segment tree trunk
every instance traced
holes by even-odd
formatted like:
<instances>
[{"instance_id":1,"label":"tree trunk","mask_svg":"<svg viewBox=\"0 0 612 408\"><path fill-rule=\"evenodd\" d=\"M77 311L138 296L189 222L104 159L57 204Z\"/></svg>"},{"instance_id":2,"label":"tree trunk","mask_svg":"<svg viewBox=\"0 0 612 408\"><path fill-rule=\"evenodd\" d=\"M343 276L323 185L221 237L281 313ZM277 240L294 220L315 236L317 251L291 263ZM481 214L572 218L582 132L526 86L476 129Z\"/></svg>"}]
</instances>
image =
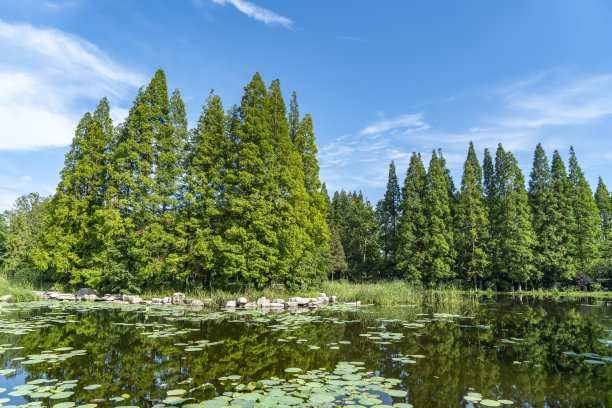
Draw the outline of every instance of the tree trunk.
<instances>
[{"instance_id":1,"label":"tree trunk","mask_svg":"<svg viewBox=\"0 0 612 408\"><path fill-rule=\"evenodd\" d=\"M477 283L477 279L475 274L474 277L474 290L477 291L478 291Z\"/></svg>"}]
</instances>

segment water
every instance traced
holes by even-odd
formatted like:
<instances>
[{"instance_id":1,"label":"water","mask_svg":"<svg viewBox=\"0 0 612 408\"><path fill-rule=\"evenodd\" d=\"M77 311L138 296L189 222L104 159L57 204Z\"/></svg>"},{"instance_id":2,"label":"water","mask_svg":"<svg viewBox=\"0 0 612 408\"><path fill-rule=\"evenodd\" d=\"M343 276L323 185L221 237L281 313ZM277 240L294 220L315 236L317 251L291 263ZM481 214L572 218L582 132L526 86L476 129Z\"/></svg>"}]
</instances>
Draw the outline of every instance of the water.
<instances>
[{"instance_id":1,"label":"water","mask_svg":"<svg viewBox=\"0 0 612 408\"><path fill-rule=\"evenodd\" d=\"M20 405L69 407L75 405L210 407L238 404L245 408L252 406L376 406L453 407L483 406L477 400L514 402L512 406L535 407L612 407L612 302L585 299L557 301L501 296L459 306L408 305L388 308L370 307L353 308L342 306L299 314L251 312L197 311L188 308L64 303L33 303L2 306L0 313L0 392L3 407ZM472 403L464 398L470 392L476 396Z\"/></svg>"}]
</instances>

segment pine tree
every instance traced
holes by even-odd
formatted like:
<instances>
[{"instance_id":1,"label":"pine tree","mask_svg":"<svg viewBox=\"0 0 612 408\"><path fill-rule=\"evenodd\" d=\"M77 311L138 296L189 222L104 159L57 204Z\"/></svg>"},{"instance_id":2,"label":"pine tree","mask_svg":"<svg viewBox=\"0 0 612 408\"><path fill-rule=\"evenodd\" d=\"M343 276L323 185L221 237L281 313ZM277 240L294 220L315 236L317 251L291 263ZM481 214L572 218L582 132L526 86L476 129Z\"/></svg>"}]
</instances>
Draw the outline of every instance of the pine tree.
<instances>
[{"instance_id":1,"label":"pine tree","mask_svg":"<svg viewBox=\"0 0 612 408\"><path fill-rule=\"evenodd\" d=\"M570 183L570 195L572 202L574 221L571 232L574 237L574 246L571 253L575 263L577 271L588 275L591 271L591 263L598 258L599 254L597 244L600 220L598 214L599 212L590 187L584 176L579 166L573 147L570 147L569 173L568 176Z\"/></svg>"},{"instance_id":2,"label":"pine tree","mask_svg":"<svg viewBox=\"0 0 612 408\"><path fill-rule=\"evenodd\" d=\"M391 161L389 169L387 188L383 199L378 202L376 212L379 223L381 225L380 238L381 240L380 244L384 257L384 268L386 273L390 275L394 275L395 263L395 257L398 246L398 227L400 216L401 192L399 186L394 162Z\"/></svg>"},{"instance_id":3,"label":"pine tree","mask_svg":"<svg viewBox=\"0 0 612 408\"><path fill-rule=\"evenodd\" d=\"M554 258L557 251L554 234L554 227L551 223L551 214L550 214L552 202L551 178L550 169L546 155L540 142L535 149L532 171L530 176L528 197L532 213L532 222L533 228L536 238L534 249L535 279L540 279L539 275L550 276L555 266Z\"/></svg>"},{"instance_id":4,"label":"pine tree","mask_svg":"<svg viewBox=\"0 0 612 408\"><path fill-rule=\"evenodd\" d=\"M550 269L545 277L546 281L551 284L562 279L571 279L576 272L575 263L571 254L572 248L575 246L572 232L573 219L570 188L565 166L559 152L555 150L553 156L551 167L551 198L548 211L549 217L550 232L548 236L550 250L549 255Z\"/></svg>"},{"instance_id":5,"label":"pine tree","mask_svg":"<svg viewBox=\"0 0 612 408\"><path fill-rule=\"evenodd\" d=\"M220 97L216 95L211 91L205 103L197 125L186 148L185 157L185 171L183 185L183 198L184 202L181 217L181 230L184 235L186 245L184 259L185 270L191 272L195 278L203 278L205 285L209 286L216 270L223 274L223 264L220 257L216 256L216 247L223 247L219 242L221 230L220 204L223 192L222 178L225 167L226 129L227 121Z\"/></svg>"},{"instance_id":6,"label":"pine tree","mask_svg":"<svg viewBox=\"0 0 612 408\"><path fill-rule=\"evenodd\" d=\"M599 212L600 222L599 245L599 252L602 258L612 258L612 200L609 192L601 177L598 178L598 185L595 194L595 199Z\"/></svg>"},{"instance_id":7,"label":"pine tree","mask_svg":"<svg viewBox=\"0 0 612 408\"><path fill-rule=\"evenodd\" d=\"M531 214L528 203L528 197L522 174L513 155L509 152L505 152L500 143L496 152L494 185L494 190L496 195L493 213L493 225L494 233L497 238L496 245L496 251L497 269L502 276L514 282L518 282L518 288L522 291L522 282L526 282L532 279L534 271L533 260L533 247L535 238L531 224Z\"/></svg>"},{"instance_id":8,"label":"pine tree","mask_svg":"<svg viewBox=\"0 0 612 408\"><path fill-rule=\"evenodd\" d=\"M454 238L458 257L457 264L459 268L468 279L473 279L474 285L474 291L478 289L477 282L478 278L484 278L488 272L489 258L487 247L489 236L489 228L488 213L483 192L482 177L482 171L472 142L470 142L467 159L464 164L464 169L455 214L455 220L456 230Z\"/></svg>"},{"instance_id":9,"label":"pine tree","mask_svg":"<svg viewBox=\"0 0 612 408\"><path fill-rule=\"evenodd\" d=\"M109 162L108 153L113 137L113 128L109 113L108 101L104 98L100 102L93 114L86 113L78 125L70 150L67 154L57 191L50 203L46 225L40 235L37 246L32 255L33 262L40 270L49 270L51 278L60 280L97 286L103 278L105 264L104 243L100 241L97 230L97 213L106 205L109 171Z\"/></svg>"},{"instance_id":10,"label":"pine tree","mask_svg":"<svg viewBox=\"0 0 612 408\"><path fill-rule=\"evenodd\" d=\"M410 160L402 191L402 200L400 206L400 217L398 225L398 233L397 270L402 276L413 282L421 281L423 277L422 273L425 261L424 254L424 233L426 222L423 199L425 194L426 180L426 172L420 154L413 153Z\"/></svg>"},{"instance_id":11,"label":"pine tree","mask_svg":"<svg viewBox=\"0 0 612 408\"><path fill-rule=\"evenodd\" d=\"M451 267L454 261L452 218L450 206L451 200L448 195L448 184L436 152L433 150L426 179L426 188L423 203L424 212L426 216L426 222L423 240L424 244L424 273L430 284L437 284L440 279L453 277L454 273Z\"/></svg>"}]
</instances>

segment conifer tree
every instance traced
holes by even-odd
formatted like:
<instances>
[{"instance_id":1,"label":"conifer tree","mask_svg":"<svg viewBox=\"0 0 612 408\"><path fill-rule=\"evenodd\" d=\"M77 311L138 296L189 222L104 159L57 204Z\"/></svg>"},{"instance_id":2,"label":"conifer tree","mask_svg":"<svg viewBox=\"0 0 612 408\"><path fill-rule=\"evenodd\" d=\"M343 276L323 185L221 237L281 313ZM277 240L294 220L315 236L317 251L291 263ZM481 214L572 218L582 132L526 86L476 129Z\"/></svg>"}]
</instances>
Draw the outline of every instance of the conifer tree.
<instances>
[{"instance_id":1,"label":"conifer tree","mask_svg":"<svg viewBox=\"0 0 612 408\"><path fill-rule=\"evenodd\" d=\"M544 150L540 142L535 149L532 171L530 176L528 197L532 213L532 224L536 239L534 248L535 278L540 278L536 275L541 274L545 276L550 276L555 266L554 258L557 251L554 233L555 228L551 223L552 196L550 167Z\"/></svg>"},{"instance_id":2,"label":"conifer tree","mask_svg":"<svg viewBox=\"0 0 612 408\"><path fill-rule=\"evenodd\" d=\"M559 152L555 150L553 156L551 167L551 198L548 211L549 217L550 232L548 236L550 250L548 254L549 264L550 269L546 271L545 279L550 285L562 279L571 279L574 275L576 271L571 249L575 246L572 231L573 218L570 187L565 166Z\"/></svg>"},{"instance_id":3,"label":"conifer tree","mask_svg":"<svg viewBox=\"0 0 612 408\"><path fill-rule=\"evenodd\" d=\"M496 249L497 269L501 276L511 280L514 289L514 282L518 282L518 289L522 291L522 283L531 280L534 272L533 261L533 247L535 238L531 224L531 214L528 203L528 197L522 174L513 155L505 151L500 143L496 152L494 185L495 197L493 226L496 239Z\"/></svg>"},{"instance_id":4,"label":"conifer tree","mask_svg":"<svg viewBox=\"0 0 612 408\"><path fill-rule=\"evenodd\" d=\"M387 188L383 199L378 202L376 210L378 221L381 226L380 237L381 241L380 244L384 257L384 267L386 272L391 275L394 273L395 265L395 257L398 246L398 227L400 216L401 192L399 186L394 162L391 161L389 169Z\"/></svg>"},{"instance_id":5,"label":"conifer tree","mask_svg":"<svg viewBox=\"0 0 612 408\"><path fill-rule=\"evenodd\" d=\"M413 282L419 282L423 278L422 274L425 260L424 255L424 233L426 222L426 216L423 202L426 185L426 172L420 154L412 153L402 192L402 200L400 206L400 217L398 225L398 248L396 258L398 272L407 279Z\"/></svg>"},{"instance_id":6,"label":"conifer tree","mask_svg":"<svg viewBox=\"0 0 612 408\"><path fill-rule=\"evenodd\" d=\"M225 166L226 132L226 125L227 121L220 97L216 95L211 91L203 106L203 110L185 153L185 171L183 185L183 207L181 217L181 228L186 244L184 259L185 271L191 271L196 278L202 278L207 287L210 283L216 270L223 274L223 264L215 254L215 249L219 244L221 225L219 203L222 199L223 190L222 179Z\"/></svg>"},{"instance_id":7,"label":"conifer tree","mask_svg":"<svg viewBox=\"0 0 612 408\"><path fill-rule=\"evenodd\" d=\"M470 142L467 158L465 162L461 185L455 212L456 225L455 240L455 247L457 251L457 265L468 279L473 279L474 285L474 291L478 289L477 280L486 276L490 260L487 245L489 237L489 225L482 182L482 171L472 142Z\"/></svg>"},{"instance_id":8,"label":"conifer tree","mask_svg":"<svg viewBox=\"0 0 612 408\"><path fill-rule=\"evenodd\" d=\"M426 219L423 241L424 245L424 273L430 284L437 284L440 279L453 277L454 273L451 267L454 261L452 218L450 206L451 201L448 195L448 184L436 152L433 150L426 179L426 188L423 202Z\"/></svg>"},{"instance_id":9,"label":"conifer tree","mask_svg":"<svg viewBox=\"0 0 612 408\"><path fill-rule=\"evenodd\" d=\"M598 209L590 187L584 176L582 171L579 166L573 147L570 147L569 172L568 176L570 183L570 196L572 199L572 204L574 220L571 232L574 237L574 245L571 253L575 263L577 272L582 272L589 275L591 271L591 263L598 258L599 254L597 243L600 220L598 214Z\"/></svg>"},{"instance_id":10,"label":"conifer tree","mask_svg":"<svg viewBox=\"0 0 612 408\"><path fill-rule=\"evenodd\" d=\"M601 177L598 178L598 185L595 194L595 199L599 212L600 223L599 246L599 252L602 258L612 258L612 200L609 192Z\"/></svg>"}]
</instances>

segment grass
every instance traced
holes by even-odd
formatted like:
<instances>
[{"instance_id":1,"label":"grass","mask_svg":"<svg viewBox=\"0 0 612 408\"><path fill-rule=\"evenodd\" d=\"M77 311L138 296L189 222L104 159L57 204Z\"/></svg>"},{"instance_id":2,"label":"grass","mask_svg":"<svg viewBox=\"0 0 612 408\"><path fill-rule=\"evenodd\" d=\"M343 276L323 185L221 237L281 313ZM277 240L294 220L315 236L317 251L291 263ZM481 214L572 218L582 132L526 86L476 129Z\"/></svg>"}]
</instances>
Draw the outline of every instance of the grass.
<instances>
[{"instance_id":1,"label":"grass","mask_svg":"<svg viewBox=\"0 0 612 408\"><path fill-rule=\"evenodd\" d=\"M35 286L30 283L12 280L4 276L0 275L0 296L9 295L13 296L9 300L9 302L19 302L32 301L40 299L39 297L34 294L34 290L38 290Z\"/></svg>"}]
</instances>

